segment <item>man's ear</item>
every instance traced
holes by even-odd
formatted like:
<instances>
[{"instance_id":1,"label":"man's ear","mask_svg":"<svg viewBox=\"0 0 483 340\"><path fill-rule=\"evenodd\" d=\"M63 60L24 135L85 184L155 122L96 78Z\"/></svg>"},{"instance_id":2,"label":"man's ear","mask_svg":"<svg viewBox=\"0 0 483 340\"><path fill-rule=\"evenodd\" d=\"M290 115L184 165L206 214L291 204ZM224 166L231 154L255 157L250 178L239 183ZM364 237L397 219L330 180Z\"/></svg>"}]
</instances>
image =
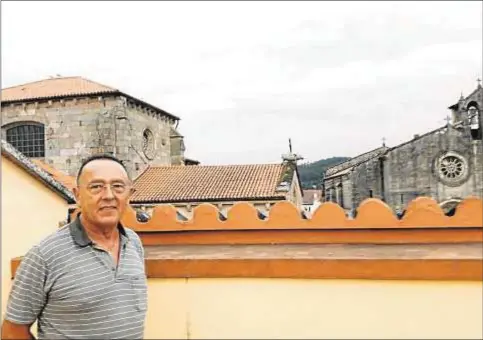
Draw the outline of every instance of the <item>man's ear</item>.
<instances>
[{"instance_id":1,"label":"man's ear","mask_svg":"<svg viewBox=\"0 0 483 340\"><path fill-rule=\"evenodd\" d=\"M76 202L76 204L79 205L79 201L80 191L78 188L79 187L75 187L73 188L73 192Z\"/></svg>"}]
</instances>

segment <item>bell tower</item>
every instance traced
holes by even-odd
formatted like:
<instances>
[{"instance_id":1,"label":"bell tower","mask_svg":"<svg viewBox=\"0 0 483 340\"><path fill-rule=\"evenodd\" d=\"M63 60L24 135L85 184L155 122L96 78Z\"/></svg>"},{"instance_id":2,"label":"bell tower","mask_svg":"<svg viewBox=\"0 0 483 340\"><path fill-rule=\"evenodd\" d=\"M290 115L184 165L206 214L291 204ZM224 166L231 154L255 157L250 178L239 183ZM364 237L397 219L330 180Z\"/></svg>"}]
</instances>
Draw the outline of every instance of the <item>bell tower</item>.
<instances>
[{"instance_id":1,"label":"bell tower","mask_svg":"<svg viewBox=\"0 0 483 340\"><path fill-rule=\"evenodd\" d=\"M483 118L482 112L483 104L483 88L481 84L481 79L477 79L477 87L468 97L464 97L462 93L457 103L449 107L452 113L451 117L452 125L458 127L469 129L473 140L482 140L483 130L482 118Z\"/></svg>"}]
</instances>

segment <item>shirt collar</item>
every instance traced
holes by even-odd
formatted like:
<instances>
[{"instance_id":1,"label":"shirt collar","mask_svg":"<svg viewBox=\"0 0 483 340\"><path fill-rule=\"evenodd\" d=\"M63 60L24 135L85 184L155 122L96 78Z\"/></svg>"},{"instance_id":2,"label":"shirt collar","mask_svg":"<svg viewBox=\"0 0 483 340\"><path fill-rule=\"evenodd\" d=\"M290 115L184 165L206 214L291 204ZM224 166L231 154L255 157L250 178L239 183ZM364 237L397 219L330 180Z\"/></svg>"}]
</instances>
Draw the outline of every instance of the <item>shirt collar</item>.
<instances>
[{"instance_id":1,"label":"shirt collar","mask_svg":"<svg viewBox=\"0 0 483 340\"><path fill-rule=\"evenodd\" d=\"M82 247L88 246L93 244L92 240L88 236L80 220L80 215L79 213L75 220L69 225L70 233L75 243ZM124 227L123 227L121 223L118 223L118 229L121 236L121 240L128 242L129 238Z\"/></svg>"}]
</instances>

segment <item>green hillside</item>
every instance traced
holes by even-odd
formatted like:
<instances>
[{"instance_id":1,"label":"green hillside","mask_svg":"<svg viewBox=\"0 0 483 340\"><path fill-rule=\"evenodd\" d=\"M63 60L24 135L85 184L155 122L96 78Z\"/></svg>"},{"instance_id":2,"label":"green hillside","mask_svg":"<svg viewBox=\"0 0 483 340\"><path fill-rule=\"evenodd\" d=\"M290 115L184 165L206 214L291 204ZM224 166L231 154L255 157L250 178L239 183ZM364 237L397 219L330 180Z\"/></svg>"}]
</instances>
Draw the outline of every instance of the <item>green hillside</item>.
<instances>
[{"instance_id":1,"label":"green hillside","mask_svg":"<svg viewBox=\"0 0 483 340\"><path fill-rule=\"evenodd\" d=\"M326 169L330 167L345 161L349 159L349 157L330 157L332 158L322 159L318 161L310 163L300 164L298 168L303 189L310 189L314 187L314 186L320 190L324 172Z\"/></svg>"}]
</instances>

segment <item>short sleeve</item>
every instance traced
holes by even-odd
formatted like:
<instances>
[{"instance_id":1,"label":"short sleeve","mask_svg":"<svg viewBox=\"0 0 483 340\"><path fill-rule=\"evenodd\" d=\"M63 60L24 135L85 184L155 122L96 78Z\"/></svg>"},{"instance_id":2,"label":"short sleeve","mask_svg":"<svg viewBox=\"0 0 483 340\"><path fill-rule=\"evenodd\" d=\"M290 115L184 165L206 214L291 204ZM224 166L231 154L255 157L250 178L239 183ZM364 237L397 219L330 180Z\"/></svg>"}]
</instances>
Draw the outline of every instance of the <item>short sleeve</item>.
<instances>
[{"instance_id":1,"label":"short sleeve","mask_svg":"<svg viewBox=\"0 0 483 340\"><path fill-rule=\"evenodd\" d=\"M41 312L46 302L46 294L44 288L47 276L47 269L43 258L36 245L28 252L22 260L16 272L12 287L7 304L5 319L17 324L33 324Z\"/></svg>"}]
</instances>

